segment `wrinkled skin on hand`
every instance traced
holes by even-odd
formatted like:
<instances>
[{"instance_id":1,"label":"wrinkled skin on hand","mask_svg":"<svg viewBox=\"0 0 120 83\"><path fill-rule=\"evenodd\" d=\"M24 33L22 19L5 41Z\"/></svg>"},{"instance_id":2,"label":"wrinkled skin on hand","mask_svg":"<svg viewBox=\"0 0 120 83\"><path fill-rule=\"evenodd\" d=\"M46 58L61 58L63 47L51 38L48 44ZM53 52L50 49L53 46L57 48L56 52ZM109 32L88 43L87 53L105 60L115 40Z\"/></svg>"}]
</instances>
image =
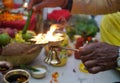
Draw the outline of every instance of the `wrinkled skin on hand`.
<instances>
[{"instance_id":1,"label":"wrinkled skin on hand","mask_svg":"<svg viewBox=\"0 0 120 83\"><path fill-rule=\"evenodd\" d=\"M94 74L99 72L102 71L103 71L116 68L117 64L116 60L117 62L118 52L118 48L120 47L116 46L110 45L106 43L98 42L94 43L89 44L82 48L81 49L79 52L79 53L81 57L81 59L84 64L86 68L89 72Z\"/></svg>"},{"instance_id":2,"label":"wrinkled skin on hand","mask_svg":"<svg viewBox=\"0 0 120 83\"><path fill-rule=\"evenodd\" d=\"M28 6L28 9L32 9L31 8L36 12L40 12L42 8L47 7L59 7L57 6L62 7L63 3L64 5L65 0L30 0L30 2Z\"/></svg>"}]
</instances>

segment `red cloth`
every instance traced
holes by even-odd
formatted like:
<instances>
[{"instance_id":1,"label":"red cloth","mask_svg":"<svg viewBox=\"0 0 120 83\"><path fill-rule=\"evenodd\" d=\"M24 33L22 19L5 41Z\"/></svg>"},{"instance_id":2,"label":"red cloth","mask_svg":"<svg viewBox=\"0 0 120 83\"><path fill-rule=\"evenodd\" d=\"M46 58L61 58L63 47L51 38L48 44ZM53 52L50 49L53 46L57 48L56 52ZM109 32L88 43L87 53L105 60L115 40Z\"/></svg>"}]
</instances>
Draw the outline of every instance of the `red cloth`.
<instances>
[{"instance_id":1,"label":"red cloth","mask_svg":"<svg viewBox=\"0 0 120 83\"><path fill-rule=\"evenodd\" d=\"M53 20L58 21L64 18L64 19L68 20L69 19L71 15L69 11L67 10L63 9L61 10L55 10L51 13L47 15L47 19L49 20Z\"/></svg>"}]
</instances>

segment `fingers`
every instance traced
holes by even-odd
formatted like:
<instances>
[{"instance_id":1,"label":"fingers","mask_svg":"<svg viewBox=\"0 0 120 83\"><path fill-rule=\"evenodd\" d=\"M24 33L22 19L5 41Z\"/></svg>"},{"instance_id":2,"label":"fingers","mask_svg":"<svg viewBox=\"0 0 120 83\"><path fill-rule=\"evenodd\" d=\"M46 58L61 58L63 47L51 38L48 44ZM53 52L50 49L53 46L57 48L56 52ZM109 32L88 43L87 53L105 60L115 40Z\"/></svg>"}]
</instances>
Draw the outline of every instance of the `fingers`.
<instances>
[{"instance_id":1,"label":"fingers","mask_svg":"<svg viewBox=\"0 0 120 83\"><path fill-rule=\"evenodd\" d=\"M97 65L97 61L95 60L88 60L90 61L86 61L84 64L89 73L93 73L94 74L99 72L102 71L102 67Z\"/></svg>"},{"instance_id":2,"label":"fingers","mask_svg":"<svg viewBox=\"0 0 120 83\"><path fill-rule=\"evenodd\" d=\"M95 60L91 60L84 62L84 64L89 73L93 73L93 74L103 71L115 68L116 66L116 62L115 61L111 62L106 62L100 63L99 61Z\"/></svg>"},{"instance_id":3,"label":"fingers","mask_svg":"<svg viewBox=\"0 0 120 83\"><path fill-rule=\"evenodd\" d=\"M95 59L96 58L95 54L96 54L94 50L92 53L85 55L81 55L80 58L82 61L82 62L86 62L86 61Z\"/></svg>"},{"instance_id":4,"label":"fingers","mask_svg":"<svg viewBox=\"0 0 120 83\"><path fill-rule=\"evenodd\" d=\"M89 73L95 74L99 72L109 70L115 67L112 65L108 65L110 66L107 65L105 66L95 66L87 68L85 69L87 69Z\"/></svg>"},{"instance_id":5,"label":"fingers","mask_svg":"<svg viewBox=\"0 0 120 83\"><path fill-rule=\"evenodd\" d=\"M107 70L112 69L117 67L117 63L116 61L117 57L116 54L117 56L116 52L117 48L112 46L112 48L110 45L103 43L96 43L92 44L89 44L84 47L80 49L79 53L81 57L80 58L84 64L87 70L91 73L98 73L98 72Z\"/></svg>"},{"instance_id":6,"label":"fingers","mask_svg":"<svg viewBox=\"0 0 120 83\"><path fill-rule=\"evenodd\" d=\"M98 63L96 64L103 67L103 70L106 70L111 69L117 67L117 65L116 61L112 61L108 62Z\"/></svg>"},{"instance_id":7,"label":"fingers","mask_svg":"<svg viewBox=\"0 0 120 83\"><path fill-rule=\"evenodd\" d=\"M28 8L29 9L31 9L32 8L34 12L37 12L42 11L40 10L46 7L62 7L63 3L64 5L64 0L30 0L30 2Z\"/></svg>"},{"instance_id":8,"label":"fingers","mask_svg":"<svg viewBox=\"0 0 120 83\"><path fill-rule=\"evenodd\" d=\"M30 9L36 4L41 2L43 0L30 0L29 4L28 5L28 9Z\"/></svg>"},{"instance_id":9,"label":"fingers","mask_svg":"<svg viewBox=\"0 0 120 83\"><path fill-rule=\"evenodd\" d=\"M100 66L96 66L88 69L89 73L95 74L101 71L102 71L102 67Z\"/></svg>"},{"instance_id":10,"label":"fingers","mask_svg":"<svg viewBox=\"0 0 120 83\"><path fill-rule=\"evenodd\" d=\"M79 54L82 56L86 55L91 53L96 49L95 44L89 44L83 47L79 48Z\"/></svg>"},{"instance_id":11,"label":"fingers","mask_svg":"<svg viewBox=\"0 0 120 83\"><path fill-rule=\"evenodd\" d=\"M97 65L97 61L95 60L91 60L84 62L84 64L86 67L88 69Z\"/></svg>"},{"instance_id":12,"label":"fingers","mask_svg":"<svg viewBox=\"0 0 120 83\"><path fill-rule=\"evenodd\" d=\"M42 9L42 8L49 7L61 7L62 3L63 4L61 1L55 0L57 1L54 0L50 2L51 1L46 0L44 1L43 1L40 3L33 6L33 10L36 11L38 11Z\"/></svg>"},{"instance_id":13,"label":"fingers","mask_svg":"<svg viewBox=\"0 0 120 83\"><path fill-rule=\"evenodd\" d=\"M82 61L84 64L89 73L93 73L94 74L99 72L103 70L102 66L99 66L98 63L97 59L91 59L90 56L93 57L91 55L93 54L85 56L82 57Z\"/></svg>"},{"instance_id":14,"label":"fingers","mask_svg":"<svg viewBox=\"0 0 120 83\"><path fill-rule=\"evenodd\" d=\"M51 2L48 3L47 1L43 1L45 2L42 2L33 6L33 9L35 12L42 11L40 10L46 7L56 7L54 5L56 4L54 3L49 3Z\"/></svg>"}]
</instances>

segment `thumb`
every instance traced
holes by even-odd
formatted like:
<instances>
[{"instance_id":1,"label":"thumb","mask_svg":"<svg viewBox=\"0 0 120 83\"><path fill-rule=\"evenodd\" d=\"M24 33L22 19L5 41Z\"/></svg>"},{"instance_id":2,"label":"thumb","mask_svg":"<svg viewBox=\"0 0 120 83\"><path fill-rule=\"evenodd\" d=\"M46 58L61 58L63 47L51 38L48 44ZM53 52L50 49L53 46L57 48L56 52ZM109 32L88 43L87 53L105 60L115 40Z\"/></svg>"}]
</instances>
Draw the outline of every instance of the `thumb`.
<instances>
[{"instance_id":1,"label":"thumb","mask_svg":"<svg viewBox=\"0 0 120 83\"><path fill-rule=\"evenodd\" d=\"M61 5L62 4L58 2L60 1L52 1L50 2L49 0L45 0L44 2L44 0L40 3L35 5L33 8L34 11L39 11L43 8L48 7L57 7Z\"/></svg>"},{"instance_id":2,"label":"thumb","mask_svg":"<svg viewBox=\"0 0 120 83\"><path fill-rule=\"evenodd\" d=\"M80 47L79 50L79 54L82 56L92 53L94 51L93 47L95 46L91 45L88 44L83 47Z\"/></svg>"},{"instance_id":3,"label":"thumb","mask_svg":"<svg viewBox=\"0 0 120 83\"><path fill-rule=\"evenodd\" d=\"M47 3L46 2L42 2L33 6L33 11L37 12L42 10L43 8L47 7Z\"/></svg>"},{"instance_id":4,"label":"thumb","mask_svg":"<svg viewBox=\"0 0 120 83\"><path fill-rule=\"evenodd\" d=\"M33 6L40 3L42 0L30 0L28 5L28 9L32 9Z\"/></svg>"}]
</instances>

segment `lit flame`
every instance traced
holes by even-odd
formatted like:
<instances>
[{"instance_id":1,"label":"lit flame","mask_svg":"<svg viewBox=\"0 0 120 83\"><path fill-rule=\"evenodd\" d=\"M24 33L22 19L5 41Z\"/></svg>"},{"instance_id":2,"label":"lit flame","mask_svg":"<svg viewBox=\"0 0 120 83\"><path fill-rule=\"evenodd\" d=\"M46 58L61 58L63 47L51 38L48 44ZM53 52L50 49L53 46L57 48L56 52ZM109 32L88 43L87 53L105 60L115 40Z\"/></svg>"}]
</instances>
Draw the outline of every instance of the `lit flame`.
<instances>
[{"instance_id":1,"label":"lit flame","mask_svg":"<svg viewBox=\"0 0 120 83\"><path fill-rule=\"evenodd\" d=\"M31 39L31 41L35 41L35 44L43 44L53 41L51 42L62 41L64 38L62 33L55 33L55 31L57 28L57 26L56 25L52 25L50 28L50 30L45 34L43 34L41 33L36 36L33 36L35 37Z\"/></svg>"},{"instance_id":2,"label":"lit flame","mask_svg":"<svg viewBox=\"0 0 120 83\"><path fill-rule=\"evenodd\" d=\"M48 39L48 41L59 41L63 40L62 34L60 33L54 33L57 28L57 25L53 25L49 28L51 29L47 32L46 39Z\"/></svg>"},{"instance_id":3,"label":"lit flame","mask_svg":"<svg viewBox=\"0 0 120 83\"><path fill-rule=\"evenodd\" d=\"M38 34L37 36L33 36L35 37L30 40L35 42L35 44L43 44L48 43L48 40L46 40L45 35L46 34Z\"/></svg>"}]
</instances>

